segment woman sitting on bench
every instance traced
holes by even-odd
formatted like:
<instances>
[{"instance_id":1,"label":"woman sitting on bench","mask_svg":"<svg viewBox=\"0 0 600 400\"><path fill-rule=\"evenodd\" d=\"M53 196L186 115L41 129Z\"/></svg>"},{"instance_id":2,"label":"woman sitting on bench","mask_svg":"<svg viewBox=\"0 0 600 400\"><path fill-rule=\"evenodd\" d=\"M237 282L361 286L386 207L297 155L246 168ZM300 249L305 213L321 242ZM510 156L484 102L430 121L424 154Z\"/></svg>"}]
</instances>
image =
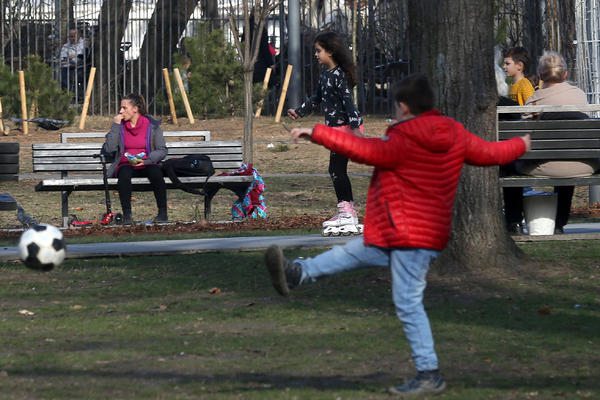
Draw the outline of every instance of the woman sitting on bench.
<instances>
[{"instance_id":1,"label":"woman sitting on bench","mask_svg":"<svg viewBox=\"0 0 600 400\"><path fill-rule=\"evenodd\" d=\"M527 101L525 105L569 105L588 104L587 97L582 90L566 81L567 75L567 65L565 60L559 53L552 51L546 51L540 58L538 64L538 74L543 83L543 87L535 92ZM600 168L600 162L596 159L582 159L580 160L520 160L515 163L516 171L522 174L540 177L568 178L590 176ZM553 189L558 196L555 229L555 233L559 234L564 232L563 227L567 224L574 190L574 186L560 186ZM579 112L555 112L542 114L537 117L542 120L571 119L587 119L589 115Z\"/></svg>"},{"instance_id":2,"label":"woman sitting on bench","mask_svg":"<svg viewBox=\"0 0 600 400\"><path fill-rule=\"evenodd\" d=\"M132 177L148 177L153 189L159 214L154 218L153 222L168 222L167 208L166 186L160 163L167 155L167 147L159 122L146 114L146 106L144 98L137 94L129 94L122 99L119 114L115 116L110 132L106 136L106 141L103 147L103 152L117 155L107 172L108 176L116 176L118 180L118 191L123 214L123 224L132 224L131 198L132 190L131 181Z\"/></svg>"}]
</instances>

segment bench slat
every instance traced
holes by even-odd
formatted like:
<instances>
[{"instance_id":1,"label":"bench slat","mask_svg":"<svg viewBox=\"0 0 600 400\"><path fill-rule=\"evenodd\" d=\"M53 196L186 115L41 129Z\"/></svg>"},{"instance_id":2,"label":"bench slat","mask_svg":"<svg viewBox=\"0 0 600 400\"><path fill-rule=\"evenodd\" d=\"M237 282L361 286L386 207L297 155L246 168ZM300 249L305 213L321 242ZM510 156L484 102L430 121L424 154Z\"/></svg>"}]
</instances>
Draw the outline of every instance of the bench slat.
<instances>
[{"instance_id":1,"label":"bench slat","mask_svg":"<svg viewBox=\"0 0 600 400\"><path fill-rule=\"evenodd\" d=\"M49 179L43 180L36 185L35 191L51 191L70 190L85 191L104 190L103 178L66 178L64 179ZM207 186L212 185L246 185L252 181L253 177L249 175L243 176L213 176L208 179ZM132 178L132 186L133 190L138 191L152 190L152 186L147 178ZM180 177L181 182L196 188L200 188L204 186L206 178L202 177ZM108 183L109 189L117 189L117 178L109 178ZM168 189L173 189L177 187L165 176L165 182Z\"/></svg>"},{"instance_id":2,"label":"bench slat","mask_svg":"<svg viewBox=\"0 0 600 400\"><path fill-rule=\"evenodd\" d=\"M65 132L61 133L61 143L68 143L68 139L96 138L100 138L104 139L107 133L106 131L102 131L98 132ZM164 138L181 137L202 137L206 141L210 141L210 131L163 131Z\"/></svg>"},{"instance_id":3,"label":"bench slat","mask_svg":"<svg viewBox=\"0 0 600 400\"><path fill-rule=\"evenodd\" d=\"M32 143L32 150L72 150L101 149L103 142L72 142L70 143ZM240 142L234 141L169 141L171 142L166 142L167 148L185 148L189 147L206 148L222 148L226 147L237 148L241 147Z\"/></svg>"},{"instance_id":4,"label":"bench slat","mask_svg":"<svg viewBox=\"0 0 600 400\"><path fill-rule=\"evenodd\" d=\"M102 171L101 164L61 164L55 163L53 164L34 164L34 172L43 172L41 171L50 172L62 171L69 172ZM212 166L216 169L238 169L241 165L241 161L215 161Z\"/></svg>"},{"instance_id":5,"label":"bench slat","mask_svg":"<svg viewBox=\"0 0 600 400\"><path fill-rule=\"evenodd\" d=\"M47 157L39 157L34 160L34 165L53 164L65 164L68 160L67 169L69 164L89 164L95 166L100 163L100 159L89 156L87 157L82 156L64 157L51 156ZM212 154L210 157L211 161L242 161L243 159L242 154ZM171 156L167 156L167 159L176 158L176 154Z\"/></svg>"},{"instance_id":6,"label":"bench slat","mask_svg":"<svg viewBox=\"0 0 600 400\"><path fill-rule=\"evenodd\" d=\"M241 148L226 147L212 148L189 147L187 148L174 149L168 148L168 157L172 158L175 157L181 157L190 154L204 154L209 156L220 154L230 154L238 156L244 153ZM70 149L66 150L34 150L32 154L34 159L45 157L72 157L87 156L92 158L93 155L99 154L101 148L96 148L94 149L80 149L74 150Z\"/></svg>"},{"instance_id":7,"label":"bench slat","mask_svg":"<svg viewBox=\"0 0 600 400\"><path fill-rule=\"evenodd\" d=\"M513 176L500 178L500 185L503 187L518 187L535 186L539 187L550 186L579 186L596 185L600 184L600 175L596 174L588 177L570 178L543 178L528 176Z\"/></svg>"},{"instance_id":8,"label":"bench slat","mask_svg":"<svg viewBox=\"0 0 600 400\"><path fill-rule=\"evenodd\" d=\"M536 140L532 142L532 150L545 149L581 149L600 150L600 139L582 139L577 141L569 140Z\"/></svg>"},{"instance_id":9,"label":"bench slat","mask_svg":"<svg viewBox=\"0 0 600 400\"><path fill-rule=\"evenodd\" d=\"M499 140L506 140L515 137L522 136L528 133L534 137L534 140L570 140L595 139L600 137L600 129L596 130L585 130L579 129L577 130L560 131L550 130L513 130L499 131L498 136Z\"/></svg>"},{"instance_id":10,"label":"bench slat","mask_svg":"<svg viewBox=\"0 0 600 400\"><path fill-rule=\"evenodd\" d=\"M506 130L517 129L521 130L526 129L553 129L557 130L586 129L595 129L597 130L600 123L600 119L589 118L591 119L569 120L552 120L548 119L544 120L526 120L504 121L499 121L498 124L499 130Z\"/></svg>"}]
</instances>

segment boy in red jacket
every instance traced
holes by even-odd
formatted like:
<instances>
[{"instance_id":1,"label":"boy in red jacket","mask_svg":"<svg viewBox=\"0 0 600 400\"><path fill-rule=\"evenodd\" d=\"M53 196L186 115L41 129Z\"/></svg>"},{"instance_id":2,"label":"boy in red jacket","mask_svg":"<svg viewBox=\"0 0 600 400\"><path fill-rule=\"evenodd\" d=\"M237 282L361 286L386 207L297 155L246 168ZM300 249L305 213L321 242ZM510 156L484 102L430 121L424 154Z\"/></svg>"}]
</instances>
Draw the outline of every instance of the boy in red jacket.
<instances>
[{"instance_id":1,"label":"boy in red jacket","mask_svg":"<svg viewBox=\"0 0 600 400\"><path fill-rule=\"evenodd\" d=\"M278 246L272 246L266 251L265 260L274 288L283 296L288 295L290 289L328 275L363 267L382 266L391 267L393 299L397 315L401 320L418 373L405 385L389 388L393 394L412 395L443 392L446 385L439 371L430 324L422 302L429 265L446 246L450 233L453 204L461 169L464 163L483 166L508 164L530 149L529 135L502 142L487 142L471 133L456 121L433 110L434 94L425 76L416 73L402 80L392 87L398 123L387 128L386 135L380 138L359 137L317 123L314 129L296 128L290 133L295 141L301 138L308 139L352 160L375 166L368 192L364 229L364 239L355 239L342 246L337 246L313 258L287 260Z\"/></svg>"}]
</instances>

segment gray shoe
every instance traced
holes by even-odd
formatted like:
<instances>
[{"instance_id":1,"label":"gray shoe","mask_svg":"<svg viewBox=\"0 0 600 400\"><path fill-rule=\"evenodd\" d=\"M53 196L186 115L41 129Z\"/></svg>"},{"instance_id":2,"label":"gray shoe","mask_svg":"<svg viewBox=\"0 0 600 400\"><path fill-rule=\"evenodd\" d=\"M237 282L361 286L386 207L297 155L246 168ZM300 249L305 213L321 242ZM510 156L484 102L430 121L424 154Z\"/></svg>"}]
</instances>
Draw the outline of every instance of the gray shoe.
<instances>
[{"instance_id":1,"label":"gray shoe","mask_svg":"<svg viewBox=\"0 0 600 400\"><path fill-rule=\"evenodd\" d=\"M401 386L393 387L389 389L390 394L399 395L407 397L414 396L418 396L428 394L438 394L443 392L446 388L446 384L438 370L433 371L418 371L417 375L406 384Z\"/></svg>"},{"instance_id":2,"label":"gray shoe","mask_svg":"<svg viewBox=\"0 0 600 400\"><path fill-rule=\"evenodd\" d=\"M292 289L299 285L302 275L302 269L299 263L291 263L291 261L284 257L280 247L276 245L272 245L267 250L265 254L265 262L271 278L272 283L275 289L280 295L285 296L289 295L290 289Z\"/></svg>"}]
</instances>

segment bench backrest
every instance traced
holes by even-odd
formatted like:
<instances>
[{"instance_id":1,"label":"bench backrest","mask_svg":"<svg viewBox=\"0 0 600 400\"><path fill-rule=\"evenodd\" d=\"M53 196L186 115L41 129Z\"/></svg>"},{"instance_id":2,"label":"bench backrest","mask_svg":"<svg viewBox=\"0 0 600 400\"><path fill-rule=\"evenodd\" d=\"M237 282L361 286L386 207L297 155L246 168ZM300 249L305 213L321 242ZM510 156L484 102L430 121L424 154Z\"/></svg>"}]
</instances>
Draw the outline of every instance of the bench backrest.
<instances>
[{"instance_id":1,"label":"bench backrest","mask_svg":"<svg viewBox=\"0 0 600 400\"><path fill-rule=\"evenodd\" d=\"M165 137L167 141L171 138L177 137L198 140L210 141L210 131L163 131L164 138ZM104 140L107 132L61 132L61 143L68 143L70 139L88 139L96 138Z\"/></svg>"},{"instance_id":2,"label":"bench backrest","mask_svg":"<svg viewBox=\"0 0 600 400\"><path fill-rule=\"evenodd\" d=\"M100 159L92 157L100 153L103 142L93 143L32 143L33 172L60 172L66 175L70 172L78 172L101 171ZM168 154L167 158L179 158L189 154L204 154L210 157L216 170L230 170L239 168L243 160L243 149L240 141L173 141L167 142Z\"/></svg>"},{"instance_id":3,"label":"bench backrest","mask_svg":"<svg viewBox=\"0 0 600 400\"><path fill-rule=\"evenodd\" d=\"M534 120L498 121L498 140L506 140L516 136L522 136L529 133L531 137L532 149L520 158L523 159L567 159L600 158L600 119L587 119L583 120Z\"/></svg>"},{"instance_id":4,"label":"bench backrest","mask_svg":"<svg viewBox=\"0 0 600 400\"><path fill-rule=\"evenodd\" d=\"M19 154L20 144L17 142L2 142L0 145L0 181L18 181L19 165Z\"/></svg>"}]
</instances>

